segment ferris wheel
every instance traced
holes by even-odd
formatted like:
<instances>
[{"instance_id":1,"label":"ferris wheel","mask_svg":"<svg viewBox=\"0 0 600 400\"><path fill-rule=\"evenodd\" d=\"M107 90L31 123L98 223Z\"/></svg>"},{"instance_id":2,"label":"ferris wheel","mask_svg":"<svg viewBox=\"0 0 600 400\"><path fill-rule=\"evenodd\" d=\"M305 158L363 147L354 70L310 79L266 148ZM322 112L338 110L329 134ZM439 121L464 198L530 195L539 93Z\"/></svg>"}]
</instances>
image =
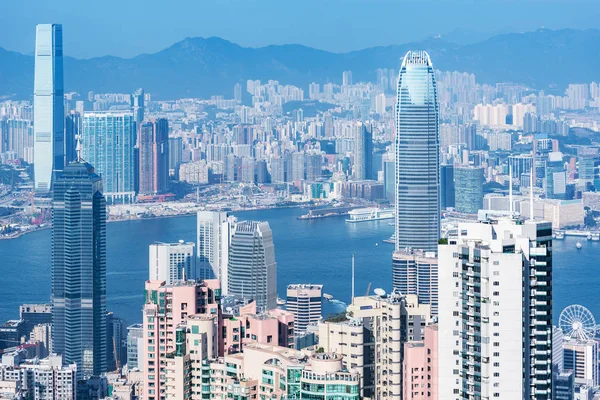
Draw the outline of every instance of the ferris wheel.
<instances>
[{"instance_id":1,"label":"ferris wheel","mask_svg":"<svg viewBox=\"0 0 600 400\"><path fill-rule=\"evenodd\" d=\"M574 339L585 340L593 339L595 337L596 329L596 323L593 314L586 308L580 305L570 305L561 312L559 319L559 326L567 337Z\"/></svg>"}]
</instances>

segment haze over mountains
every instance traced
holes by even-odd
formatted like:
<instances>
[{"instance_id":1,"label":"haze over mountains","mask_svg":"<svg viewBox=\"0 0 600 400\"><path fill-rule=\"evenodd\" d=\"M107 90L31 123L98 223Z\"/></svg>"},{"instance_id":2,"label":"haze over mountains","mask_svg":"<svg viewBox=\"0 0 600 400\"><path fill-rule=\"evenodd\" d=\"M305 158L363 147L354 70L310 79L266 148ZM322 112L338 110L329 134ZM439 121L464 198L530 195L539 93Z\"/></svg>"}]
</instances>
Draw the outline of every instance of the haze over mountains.
<instances>
[{"instance_id":1,"label":"haze over mountains","mask_svg":"<svg viewBox=\"0 0 600 400\"><path fill-rule=\"evenodd\" d=\"M253 79L265 81L271 79L305 88L312 82L324 83L328 82L341 83L342 70L351 70L355 81L375 81L377 68L399 68L401 56L411 49L424 49L430 52L435 69L464 71L476 74L477 81L493 84L500 82L518 82L551 92L562 93L568 83L600 81L600 30L553 30L542 29L532 32L495 35L481 42L459 45L440 38L433 38L422 42L376 47L345 53L333 53L299 45L268 46L259 48L246 48L219 38L187 38L157 53L140 55L129 59L107 56L84 60L64 57L65 92L75 91L84 94L91 90L98 92L130 92L141 86L156 99L173 99L185 97L208 97L212 95L224 95L227 99L232 97L235 83ZM0 49L0 98L32 99L34 62L33 56Z\"/></svg>"}]
</instances>

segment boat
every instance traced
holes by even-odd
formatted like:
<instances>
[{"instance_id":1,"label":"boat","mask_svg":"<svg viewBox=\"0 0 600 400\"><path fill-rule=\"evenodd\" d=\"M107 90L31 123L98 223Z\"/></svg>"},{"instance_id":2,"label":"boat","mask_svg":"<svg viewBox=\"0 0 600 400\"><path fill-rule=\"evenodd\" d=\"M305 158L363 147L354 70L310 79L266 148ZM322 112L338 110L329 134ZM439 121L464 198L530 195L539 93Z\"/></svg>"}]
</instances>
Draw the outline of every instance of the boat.
<instances>
[{"instance_id":1,"label":"boat","mask_svg":"<svg viewBox=\"0 0 600 400\"><path fill-rule=\"evenodd\" d=\"M587 238L588 242L590 240L592 240L592 236L591 233L588 233Z\"/></svg>"},{"instance_id":2,"label":"boat","mask_svg":"<svg viewBox=\"0 0 600 400\"><path fill-rule=\"evenodd\" d=\"M375 245L376 247L379 246L379 243L376 243Z\"/></svg>"},{"instance_id":3,"label":"boat","mask_svg":"<svg viewBox=\"0 0 600 400\"><path fill-rule=\"evenodd\" d=\"M331 301L333 298L333 296L329 294L325 293L323 295L323 299L324 297L327 301Z\"/></svg>"},{"instance_id":4,"label":"boat","mask_svg":"<svg viewBox=\"0 0 600 400\"><path fill-rule=\"evenodd\" d=\"M564 231L556 231L554 235L554 239L559 240L564 240L565 236L565 235Z\"/></svg>"},{"instance_id":5,"label":"boat","mask_svg":"<svg viewBox=\"0 0 600 400\"><path fill-rule=\"evenodd\" d=\"M349 218L344 221L354 223L360 222L380 220L393 219L395 212L393 208L387 208L383 209L372 207L365 208L355 209L348 212L348 216Z\"/></svg>"},{"instance_id":6,"label":"boat","mask_svg":"<svg viewBox=\"0 0 600 400\"><path fill-rule=\"evenodd\" d=\"M600 233L592 233L592 241L600 241Z\"/></svg>"},{"instance_id":7,"label":"boat","mask_svg":"<svg viewBox=\"0 0 600 400\"><path fill-rule=\"evenodd\" d=\"M576 243L576 248L579 250L581 250L582 246L583 245L579 242Z\"/></svg>"},{"instance_id":8,"label":"boat","mask_svg":"<svg viewBox=\"0 0 600 400\"><path fill-rule=\"evenodd\" d=\"M277 305L284 305L286 304L286 300L282 299L278 297L276 301Z\"/></svg>"}]
</instances>

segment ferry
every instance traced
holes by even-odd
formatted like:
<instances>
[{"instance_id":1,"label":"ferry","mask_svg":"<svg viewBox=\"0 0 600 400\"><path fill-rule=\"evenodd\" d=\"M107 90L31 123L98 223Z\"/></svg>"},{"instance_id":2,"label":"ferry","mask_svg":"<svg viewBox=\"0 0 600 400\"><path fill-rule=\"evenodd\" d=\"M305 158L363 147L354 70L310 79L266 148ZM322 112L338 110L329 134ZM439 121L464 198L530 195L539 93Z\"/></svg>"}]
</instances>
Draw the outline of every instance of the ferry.
<instances>
[{"instance_id":1,"label":"ferry","mask_svg":"<svg viewBox=\"0 0 600 400\"><path fill-rule=\"evenodd\" d=\"M592 241L600 241L600 234L598 233L592 233L591 236Z\"/></svg>"},{"instance_id":2,"label":"ferry","mask_svg":"<svg viewBox=\"0 0 600 400\"><path fill-rule=\"evenodd\" d=\"M559 231L561 230L557 231L556 231L554 235L554 239L559 240L563 240L565 238L565 234L564 231Z\"/></svg>"},{"instance_id":3,"label":"ferry","mask_svg":"<svg viewBox=\"0 0 600 400\"><path fill-rule=\"evenodd\" d=\"M353 223L378 220L394 219L394 209L392 208L381 209L377 208L361 208L349 211L348 216L350 217L345 221L348 222Z\"/></svg>"},{"instance_id":4,"label":"ferry","mask_svg":"<svg viewBox=\"0 0 600 400\"><path fill-rule=\"evenodd\" d=\"M286 304L286 300L282 299L278 297L277 298L276 302L278 306L279 305L284 305Z\"/></svg>"},{"instance_id":5,"label":"ferry","mask_svg":"<svg viewBox=\"0 0 600 400\"><path fill-rule=\"evenodd\" d=\"M333 296L329 294L325 293L323 294L323 298L324 298L328 301L332 300L333 298Z\"/></svg>"}]
</instances>

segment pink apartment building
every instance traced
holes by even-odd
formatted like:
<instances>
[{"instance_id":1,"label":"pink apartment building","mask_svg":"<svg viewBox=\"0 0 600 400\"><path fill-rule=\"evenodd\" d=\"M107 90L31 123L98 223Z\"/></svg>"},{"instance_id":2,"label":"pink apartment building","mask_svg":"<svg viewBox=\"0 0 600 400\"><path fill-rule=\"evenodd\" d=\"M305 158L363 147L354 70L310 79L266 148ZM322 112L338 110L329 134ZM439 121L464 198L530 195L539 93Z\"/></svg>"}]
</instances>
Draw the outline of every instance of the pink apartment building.
<instances>
[{"instance_id":1,"label":"pink apartment building","mask_svg":"<svg viewBox=\"0 0 600 400\"><path fill-rule=\"evenodd\" d=\"M408 342L404 344L403 386L403 400L438 400L438 381L437 377L438 371L438 353L437 349L438 331L437 325L429 325L424 328L424 341Z\"/></svg>"}]
</instances>

